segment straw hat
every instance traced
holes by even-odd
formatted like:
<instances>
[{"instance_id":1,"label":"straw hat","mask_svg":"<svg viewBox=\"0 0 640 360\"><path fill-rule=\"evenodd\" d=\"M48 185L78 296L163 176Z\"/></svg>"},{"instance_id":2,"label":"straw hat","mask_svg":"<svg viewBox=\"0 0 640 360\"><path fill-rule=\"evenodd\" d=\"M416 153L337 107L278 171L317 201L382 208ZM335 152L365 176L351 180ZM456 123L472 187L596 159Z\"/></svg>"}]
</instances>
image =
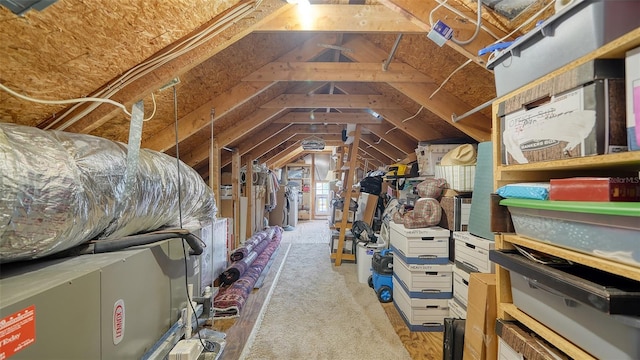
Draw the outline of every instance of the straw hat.
<instances>
[{"instance_id":1,"label":"straw hat","mask_svg":"<svg viewBox=\"0 0 640 360\"><path fill-rule=\"evenodd\" d=\"M471 144L465 144L457 147L447 153L441 160L440 165L472 165L476 164L476 160L477 156L475 149Z\"/></svg>"}]
</instances>

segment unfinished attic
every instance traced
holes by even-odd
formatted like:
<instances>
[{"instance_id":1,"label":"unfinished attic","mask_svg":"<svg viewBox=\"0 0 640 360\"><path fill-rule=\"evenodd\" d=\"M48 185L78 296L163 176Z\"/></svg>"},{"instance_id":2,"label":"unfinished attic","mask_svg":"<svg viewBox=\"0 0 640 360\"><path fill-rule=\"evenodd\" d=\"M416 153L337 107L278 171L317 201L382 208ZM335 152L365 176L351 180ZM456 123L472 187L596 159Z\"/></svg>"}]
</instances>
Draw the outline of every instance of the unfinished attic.
<instances>
[{"instance_id":1,"label":"unfinished attic","mask_svg":"<svg viewBox=\"0 0 640 360\"><path fill-rule=\"evenodd\" d=\"M640 247L639 129L640 35L640 0L300 0L138 1L0 0L0 359L439 359L554 358L558 359L639 358Z\"/></svg>"}]
</instances>

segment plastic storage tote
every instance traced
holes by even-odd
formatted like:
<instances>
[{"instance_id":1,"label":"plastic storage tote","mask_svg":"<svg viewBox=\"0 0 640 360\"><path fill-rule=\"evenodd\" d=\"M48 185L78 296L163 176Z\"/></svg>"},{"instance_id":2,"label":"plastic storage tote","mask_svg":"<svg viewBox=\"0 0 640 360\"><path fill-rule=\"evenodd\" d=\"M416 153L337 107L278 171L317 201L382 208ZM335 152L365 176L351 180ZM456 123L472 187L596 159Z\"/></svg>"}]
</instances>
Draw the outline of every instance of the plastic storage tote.
<instances>
[{"instance_id":1,"label":"plastic storage tote","mask_svg":"<svg viewBox=\"0 0 640 360\"><path fill-rule=\"evenodd\" d=\"M552 201L517 199L502 199L500 204L508 207L517 234L533 239L558 245L599 257L633 265L640 266L640 202L586 202Z\"/></svg>"}]
</instances>

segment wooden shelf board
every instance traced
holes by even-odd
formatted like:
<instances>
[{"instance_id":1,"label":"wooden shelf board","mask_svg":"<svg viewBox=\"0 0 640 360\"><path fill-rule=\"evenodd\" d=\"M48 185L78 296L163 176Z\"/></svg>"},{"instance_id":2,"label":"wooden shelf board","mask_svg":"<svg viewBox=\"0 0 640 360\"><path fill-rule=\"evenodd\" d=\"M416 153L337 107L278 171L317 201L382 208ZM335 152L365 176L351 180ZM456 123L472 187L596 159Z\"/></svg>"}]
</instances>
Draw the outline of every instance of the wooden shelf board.
<instances>
[{"instance_id":1,"label":"wooden shelf board","mask_svg":"<svg viewBox=\"0 0 640 360\"><path fill-rule=\"evenodd\" d=\"M503 165L498 166L497 172L512 171L529 171L556 170L591 169L598 168L596 169L619 167L635 166L640 170L640 151L632 151L630 152L625 152L610 154L589 156L567 159L539 162L525 164Z\"/></svg>"},{"instance_id":2,"label":"wooden shelf board","mask_svg":"<svg viewBox=\"0 0 640 360\"><path fill-rule=\"evenodd\" d=\"M342 260L355 261L356 259L355 254L351 254L343 253L341 257ZM337 258L337 254L334 252L332 252L330 258L334 260Z\"/></svg>"},{"instance_id":3,"label":"wooden shelf board","mask_svg":"<svg viewBox=\"0 0 640 360\"><path fill-rule=\"evenodd\" d=\"M640 267L635 266L593 256L587 253L577 252L576 250L560 247L556 245L531 239L514 234L503 234L503 240L506 242L519 245L546 253L565 259L591 267L599 269L604 271L640 281Z\"/></svg>"},{"instance_id":4,"label":"wooden shelf board","mask_svg":"<svg viewBox=\"0 0 640 360\"><path fill-rule=\"evenodd\" d=\"M503 303L499 305L500 309L529 328L537 334L552 344L572 358L584 360L597 358L594 357L563 337L520 310L513 304Z\"/></svg>"}]
</instances>

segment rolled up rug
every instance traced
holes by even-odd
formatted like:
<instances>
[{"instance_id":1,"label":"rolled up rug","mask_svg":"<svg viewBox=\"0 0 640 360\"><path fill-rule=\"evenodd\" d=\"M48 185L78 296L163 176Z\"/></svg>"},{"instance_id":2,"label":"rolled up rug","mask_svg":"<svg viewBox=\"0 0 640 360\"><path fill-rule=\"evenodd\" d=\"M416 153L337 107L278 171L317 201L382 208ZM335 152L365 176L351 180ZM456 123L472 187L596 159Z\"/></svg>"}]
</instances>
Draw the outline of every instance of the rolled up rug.
<instances>
[{"instance_id":1,"label":"rolled up rug","mask_svg":"<svg viewBox=\"0 0 640 360\"><path fill-rule=\"evenodd\" d=\"M253 235L248 239L246 240L244 244L233 251L230 255L230 261L233 262L239 261L245 258L257 245L261 243L265 240L273 238L273 228L268 228L264 230Z\"/></svg>"},{"instance_id":2,"label":"rolled up rug","mask_svg":"<svg viewBox=\"0 0 640 360\"><path fill-rule=\"evenodd\" d=\"M230 285L239 279L246 271L250 267L254 260L258 257L258 253L252 250L249 255L242 260L235 262L220 274L219 279L222 286L226 286Z\"/></svg>"}]
</instances>

